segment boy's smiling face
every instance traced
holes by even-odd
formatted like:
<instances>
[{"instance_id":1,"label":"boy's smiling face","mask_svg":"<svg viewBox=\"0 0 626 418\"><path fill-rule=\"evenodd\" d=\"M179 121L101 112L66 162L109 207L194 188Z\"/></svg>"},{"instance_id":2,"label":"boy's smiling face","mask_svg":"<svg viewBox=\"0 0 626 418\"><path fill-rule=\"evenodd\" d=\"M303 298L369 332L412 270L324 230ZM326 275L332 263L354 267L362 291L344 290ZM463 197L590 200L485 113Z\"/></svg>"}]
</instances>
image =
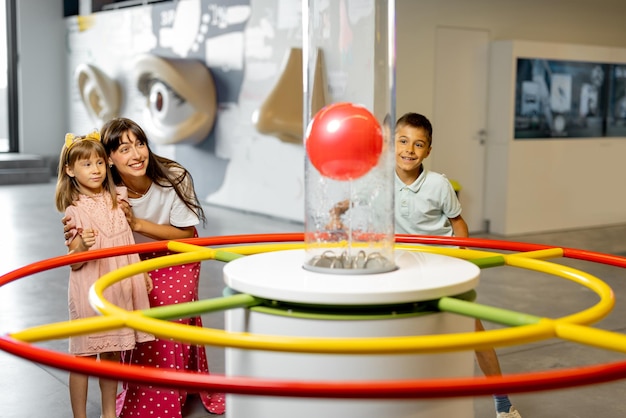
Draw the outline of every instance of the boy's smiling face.
<instances>
[{"instance_id":1,"label":"boy's smiling face","mask_svg":"<svg viewBox=\"0 0 626 418\"><path fill-rule=\"evenodd\" d=\"M407 125L401 125L396 128L395 139L396 171L408 174L418 174L423 161L429 156L431 149L431 142L427 131L422 128L418 128Z\"/></svg>"}]
</instances>

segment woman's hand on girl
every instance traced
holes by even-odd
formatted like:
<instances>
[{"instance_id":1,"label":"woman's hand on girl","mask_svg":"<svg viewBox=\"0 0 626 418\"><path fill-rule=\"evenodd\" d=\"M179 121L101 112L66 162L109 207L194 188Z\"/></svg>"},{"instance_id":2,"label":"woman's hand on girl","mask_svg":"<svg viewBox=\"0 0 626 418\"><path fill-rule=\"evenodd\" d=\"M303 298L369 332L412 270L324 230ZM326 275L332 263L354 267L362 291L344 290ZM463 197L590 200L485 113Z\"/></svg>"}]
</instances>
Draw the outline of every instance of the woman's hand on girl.
<instances>
[{"instance_id":1,"label":"woman's hand on girl","mask_svg":"<svg viewBox=\"0 0 626 418\"><path fill-rule=\"evenodd\" d=\"M133 231L138 231L138 227L139 223L137 219L135 218L133 213L132 208L128 202L124 200L120 200L119 204L126 217L127 221L129 225Z\"/></svg>"},{"instance_id":2,"label":"woman's hand on girl","mask_svg":"<svg viewBox=\"0 0 626 418\"><path fill-rule=\"evenodd\" d=\"M147 291L149 294L153 289L154 287L153 282L150 276L146 273L144 273L144 277Z\"/></svg>"},{"instance_id":3,"label":"woman's hand on girl","mask_svg":"<svg viewBox=\"0 0 626 418\"><path fill-rule=\"evenodd\" d=\"M74 235L75 224L72 220L71 216L64 216L61 220L64 226L64 233L65 245L67 246Z\"/></svg>"}]
</instances>

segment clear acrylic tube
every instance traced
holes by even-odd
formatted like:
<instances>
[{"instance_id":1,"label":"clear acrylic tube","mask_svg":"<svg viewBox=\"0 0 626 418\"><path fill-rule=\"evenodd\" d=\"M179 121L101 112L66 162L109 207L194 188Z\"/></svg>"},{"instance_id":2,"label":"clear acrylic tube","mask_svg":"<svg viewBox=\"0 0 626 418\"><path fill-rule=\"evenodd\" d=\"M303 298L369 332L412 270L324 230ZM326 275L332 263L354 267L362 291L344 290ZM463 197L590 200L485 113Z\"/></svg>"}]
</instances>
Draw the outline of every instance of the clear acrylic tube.
<instances>
[{"instance_id":1,"label":"clear acrylic tube","mask_svg":"<svg viewBox=\"0 0 626 418\"><path fill-rule=\"evenodd\" d=\"M303 54L305 147L307 151L305 164L305 269L324 273L343 274L381 273L394 270L394 158L393 126L395 119L395 2L391 0L352 1L342 0L303 0ZM373 139L379 135L381 147L372 150ZM342 134L338 134L330 128L344 124L345 128ZM362 162L368 167L364 174L359 167ZM371 114L374 124L363 122ZM352 111L360 115L345 116ZM324 118L322 126L318 122Z\"/></svg>"}]
</instances>

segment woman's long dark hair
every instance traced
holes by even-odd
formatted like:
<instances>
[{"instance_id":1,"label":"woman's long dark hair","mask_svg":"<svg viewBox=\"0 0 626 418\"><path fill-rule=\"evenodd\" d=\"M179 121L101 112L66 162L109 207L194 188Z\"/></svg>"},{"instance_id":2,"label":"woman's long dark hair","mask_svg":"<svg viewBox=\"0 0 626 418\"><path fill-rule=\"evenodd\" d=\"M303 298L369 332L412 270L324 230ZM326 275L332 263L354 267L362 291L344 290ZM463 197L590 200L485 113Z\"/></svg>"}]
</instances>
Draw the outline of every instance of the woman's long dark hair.
<instances>
[{"instance_id":1,"label":"woman's long dark hair","mask_svg":"<svg viewBox=\"0 0 626 418\"><path fill-rule=\"evenodd\" d=\"M124 133L129 131L133 133L139 142L143 142L148 149L148 164L146 175L155 183L162 187L173 187L176 193L189 209L193 211L204 224L207 221L202 207L199 203L193 184L193 179L190 173L181 165L175 161L160 156L152 152L150 148L148 139L144 131L138 124L131 120L126 118L114 118L105 123L101 129L101 140L106 150L108 157L121 146ZM114 182L119 186L123 183L120 175L114 165L111 169ZM184 186L186 180L191 187L189 191ZM180 170L170 170L175 167Z\"/></svg>"}]
</instances>

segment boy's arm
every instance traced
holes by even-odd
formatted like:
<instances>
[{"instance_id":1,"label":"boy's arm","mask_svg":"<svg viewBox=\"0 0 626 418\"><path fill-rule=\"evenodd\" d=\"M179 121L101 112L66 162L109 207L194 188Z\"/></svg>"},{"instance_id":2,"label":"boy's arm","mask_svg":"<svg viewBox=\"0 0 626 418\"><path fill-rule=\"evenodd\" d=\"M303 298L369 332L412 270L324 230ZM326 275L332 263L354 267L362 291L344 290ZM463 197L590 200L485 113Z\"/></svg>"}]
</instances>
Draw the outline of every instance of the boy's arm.
<instances>
[{"instance_id":1,"label":"boy's arm","mask_svg":"<svg viewBox=\"0 0 626 418\"><path fill-rule=\"evenodd\" d=\"M453 231L453 235L457 237L463 237L467 238L469 235L468 227L461 215L454 218L449 218Z\"/></svg>"},{"instance_id":2,"label":"boy's arm","mask_svg":"<svg viewBox=\"0 0 626 418\"><path fill-rule=\"evenodd\" d=\"M326 229L333 230L341 230L346 229L341 220L341 216L350 208L350 200L346 199L337 203L329 212L330 216L330 221L325 227Z\"/></svg>"}]
</instances>

